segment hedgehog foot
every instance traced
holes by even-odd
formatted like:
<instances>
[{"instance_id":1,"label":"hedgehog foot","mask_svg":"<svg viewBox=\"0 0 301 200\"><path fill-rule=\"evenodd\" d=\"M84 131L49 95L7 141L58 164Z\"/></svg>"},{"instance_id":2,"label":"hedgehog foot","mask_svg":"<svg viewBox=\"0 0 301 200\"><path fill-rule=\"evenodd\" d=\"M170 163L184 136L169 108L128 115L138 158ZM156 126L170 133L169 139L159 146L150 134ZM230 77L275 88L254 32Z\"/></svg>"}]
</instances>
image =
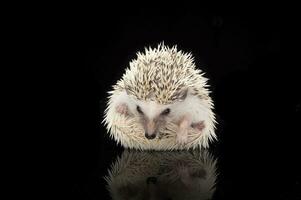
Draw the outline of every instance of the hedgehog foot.
<instances>
[{"instance_id":1,"label":"hedgehog foot","mask_svg":"<svg viewBox=\"0 0 301 200\"><path fill-rule=\"evenodd\" d=\"M196 130L201 133L205 127L204 121L200 121L202 122L194 123L190 126Z\"/></svg>"},{"instance_id":2,"label":"hedgehog foot","mask_svg":"<svg viewBox=\"0 0 301 200\"><path fill-rule=\"evenodd\" d=\"M178 130L176 139L178 144L182 145L186 144L188 140L188 128L190 127L191 121L191 117L188 115L184 115L186 116L183 116L179 123L179 130Z\"/></svg>"},{"instance_id":3,"label":"hedgehog foot","mask_svg":"<svg viewBox=\"0 0 301 200\"><path fill-rule=\"evenodd\" d=\"M177 133L177 135L176 140L178 144L183 145L187 143L188 139L188 130L186 129L180 129Z\"/></svg>"},{"instance_id":4,"label":"hedgehog foot","mask_svg":"<svg viewBox=\"0 0 301 200\"><path fill-rule=\"evenodd\" d=\"M119 114L124 115L128 115L128 107L125 103L121 103L123 104L120 104L116 106L116 110Z\"/></svg>"}]
</instances>

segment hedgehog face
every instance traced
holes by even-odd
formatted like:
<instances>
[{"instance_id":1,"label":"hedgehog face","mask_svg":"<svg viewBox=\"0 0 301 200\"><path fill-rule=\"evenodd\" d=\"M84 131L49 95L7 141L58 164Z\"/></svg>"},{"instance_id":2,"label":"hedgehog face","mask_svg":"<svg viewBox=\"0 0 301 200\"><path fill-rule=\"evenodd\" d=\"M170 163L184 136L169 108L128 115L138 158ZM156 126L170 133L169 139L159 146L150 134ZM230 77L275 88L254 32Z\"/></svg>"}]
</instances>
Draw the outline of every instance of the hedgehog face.
<instances>
[{"instance_id":1,"label":"hedgehog face","mask_svg":"<svg viewBox=\"0 0 301 200\"><path fill-rule=\"evenodd\" d=\"M171 106L169 105L163 105L158 103L154 101L142 101L136 100L135 103L134 111L132 111L139 119L145 131L145 137L148 139L153 139L158 135L158 131L160 128L165 126L167 120L169 120L170 113L172 112Z\"/></svg>"}]
</instances>

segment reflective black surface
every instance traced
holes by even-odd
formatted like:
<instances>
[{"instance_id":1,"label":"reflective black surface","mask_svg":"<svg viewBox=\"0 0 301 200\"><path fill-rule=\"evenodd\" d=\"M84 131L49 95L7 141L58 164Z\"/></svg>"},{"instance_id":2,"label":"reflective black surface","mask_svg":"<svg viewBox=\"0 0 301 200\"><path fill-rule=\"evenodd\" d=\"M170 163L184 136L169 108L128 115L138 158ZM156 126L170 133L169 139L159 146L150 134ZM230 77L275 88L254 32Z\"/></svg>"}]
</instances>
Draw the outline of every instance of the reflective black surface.
<instances>
[{"instance_id":1,"label":"reflective black surface","mask_svg":"<svg viewBox=\"0 0 301 200\"><path fill-rule=\"evenodd\" d=\"M105 179L108 186L108 190L112 199L211 199L215 191L216 179L217 179L216 160L206 151L201 152L195 151L153 152L124 151L121 156L117 158L111 167Z\"/></svg>"}]
</instances>

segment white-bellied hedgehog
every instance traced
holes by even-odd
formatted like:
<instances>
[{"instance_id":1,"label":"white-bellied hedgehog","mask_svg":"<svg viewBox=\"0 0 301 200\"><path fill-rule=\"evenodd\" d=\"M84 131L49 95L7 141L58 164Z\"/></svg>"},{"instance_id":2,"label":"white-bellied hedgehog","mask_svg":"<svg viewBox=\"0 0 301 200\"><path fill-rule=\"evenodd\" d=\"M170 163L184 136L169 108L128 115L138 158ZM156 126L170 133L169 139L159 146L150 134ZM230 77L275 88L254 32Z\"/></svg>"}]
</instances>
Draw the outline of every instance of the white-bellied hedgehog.
<instances>
[{"instance_id":1,"label":"white-bellied hedgehog","mask_svg":"<svg viewBox=\"0 0 301 200\"><path fill-rule=\"evenodd\" d=\"M190 53L185 53L178 51L176 46L168 47L163 44L159 44L157 48L146 48L144 53L137 52L137 58L131 61L122 78L113 86L113 90L109 92L109 98L105 112L105 117L103 121L111 135L117 142L122 144L125 148L165 150L183 149L208 147L210 141L216 139L215 131L215 116L213 112L213 102L209 95L207 80L201 70L196 68L193 57Z\"/></svg>"}]
</instances>

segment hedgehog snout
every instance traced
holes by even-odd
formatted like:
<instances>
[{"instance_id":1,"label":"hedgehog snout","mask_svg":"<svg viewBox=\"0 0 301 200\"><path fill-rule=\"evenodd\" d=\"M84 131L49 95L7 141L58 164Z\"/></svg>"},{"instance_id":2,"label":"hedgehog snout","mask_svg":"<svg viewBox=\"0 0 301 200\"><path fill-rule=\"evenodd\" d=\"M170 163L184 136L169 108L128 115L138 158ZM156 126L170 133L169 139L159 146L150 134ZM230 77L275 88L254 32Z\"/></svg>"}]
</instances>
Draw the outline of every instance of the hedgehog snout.
<instances>
[{"instance_id":1,"label":"hedgehog snout","mask_svg":"<svg viewBox=\"0 0 301 200\"><path fill-rule=\"evenodd\" d=\"M148 139L154 139L156 137L156 133L149 134L148 132L145 132L145 137Z\"/></svg>"},{"instance_id":2,"label":"hedgehog snout","mask_svg":"<svg viewBox=\"0 0 301 200\"><path fill-rule=\"evenodd\" d=\"M152 139L156 138L158 125L158 120L156 119L150 119L146 117L144 117L144 126L145 136L146 138L151 140Z\"/></svg>"}]
</instances>

